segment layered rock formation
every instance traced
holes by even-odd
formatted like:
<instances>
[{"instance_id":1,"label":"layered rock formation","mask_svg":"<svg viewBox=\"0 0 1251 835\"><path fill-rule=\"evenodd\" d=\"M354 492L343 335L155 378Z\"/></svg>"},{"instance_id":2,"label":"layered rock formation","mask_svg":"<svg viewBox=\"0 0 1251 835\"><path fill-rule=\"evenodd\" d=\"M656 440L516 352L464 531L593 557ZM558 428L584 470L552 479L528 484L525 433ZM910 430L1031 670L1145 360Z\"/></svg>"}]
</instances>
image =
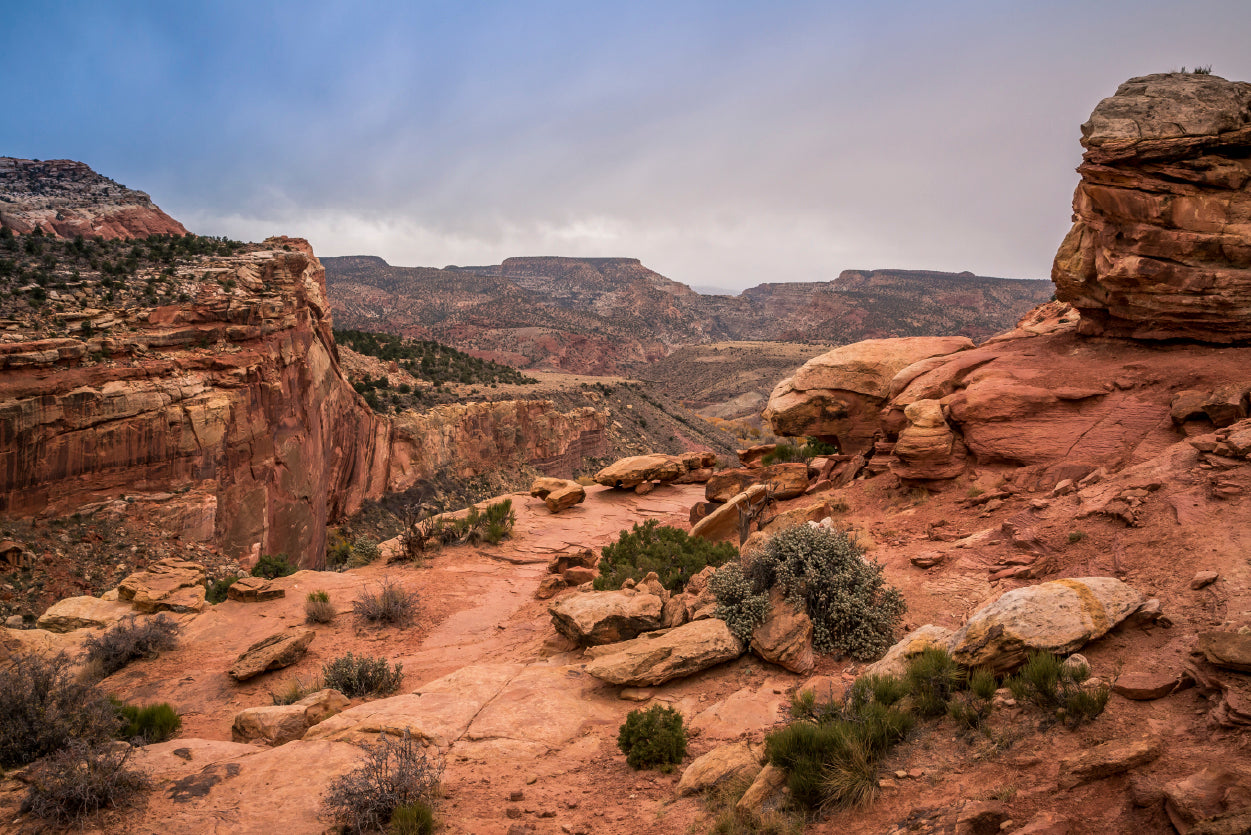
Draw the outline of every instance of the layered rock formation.
<instances>
[{"instance_id":1,"label":"layered rock formation","mask_svg":"<svg viewBox=\"0 0 1251 835\"><path fill-rule=\"evenodd\" d=\"M1058 251L1052 273L1059 297L1082 312L1082 334L1159 339L1184 338L1223 343L1251 341L1251 162L1251 85L1204 74L1171 73L1132 78L1099 104L1082 128L1084 159L1078 170L1083 175L1074 197L1075 223Z\"/></svg>"},{"instance_id":2,"label":"layered rock formation","mask_svg":"<svg viewBox=\"0 0 1251 835\"><path fill-rule=\"evenodd\" d=\"M40 228L44 233L64 237L142 238L152 235L184 235L188 232L182 225L158 208L146 193L129 189L95 172L85 164L70 160L39 161L0 156L0 228L8 228L24 235Z\"/></svg>"}]
</instances>

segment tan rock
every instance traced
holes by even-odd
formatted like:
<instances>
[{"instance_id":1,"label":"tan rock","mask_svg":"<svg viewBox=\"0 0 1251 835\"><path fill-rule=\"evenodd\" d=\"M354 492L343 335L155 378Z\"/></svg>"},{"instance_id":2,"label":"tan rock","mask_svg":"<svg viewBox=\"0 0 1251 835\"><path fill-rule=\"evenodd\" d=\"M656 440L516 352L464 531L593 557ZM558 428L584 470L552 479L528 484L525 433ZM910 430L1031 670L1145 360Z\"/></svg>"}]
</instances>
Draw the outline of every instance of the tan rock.
<instances>
[{"instance_id":1,"label":"tan rock","mask_svg":"<svg viewBox=\"0 0 1251 835\"><path fill-rule=\"evenodd\" d=\"M109 627L122 618L135 613L131 605L115 601L108 601L89 596L82 596L62 599L47 609L37 621L38 628L60 633L70 632L79 629Z\"/></svg>"},{"instance_id":2,"label":"tan rock","mask_svg":"<svg viewBox=\"0 0 1251 835\"><path fill-rule=\"evenodd\" d=\"M547 575L540 583L534 594L536 600L546 600L553 597L561 591L568 588L568 584L564 581L563 577L554 575Z\"/></svg>"},{"instance_id":3,"label":"tan rock","mask_svg":"<svg viewBox=\"0 0 1251 835\"><path fill-rule=\"evenodd\" d=\"M749 820L781 807L785 801L786 772L770 763L766 765L758 772L754 781L736 804L735 809L736 814Z\"/></svg>"},{"instance_id":4,"label":"tan rock","mask_svg":"<svg viewBox=\"0 0 1251 835\"><path fill-rule=\"evenodd\" d=\"M739 526L740 522L739 505L752 506L764 501L768 492L764 485L757 484L740 493L727 502L721 505L700 521L692 528L691 535L702 537L711 541L730 541L735 543L739 542Z\"/></svg>"},{"instance_id":5,"label":"tan rock","mask_svg":"<svg viewBox=\"0 0 1251 835\"><path fill-rule=\"evenodd\" d=\"M579 566L574 566L565 570L561 577L568 586L576 586L592 582L599 576L598 569Z\"/></svg>"},{"instance_id":6,"label":"tan rock","mask_svg":"<svg viewBox=\"0 0 1251 835\"><path fill-rule=\"evenodd\" d=\"M658 595L623 589L616 591L607 591L572 594L553 603L549 608L553 624L558 632L582 645L593 645L613 643L630 639L642 633L660 628L664 602Z\"/></svg>"},{"instance_id":7,"label":"tan rock","mask_svg":"<svg viewBox=\"0 0 1251 835\"><path fill-rule=\"evenodd\" d=\"M712 618L693 622L661 633L652 633L618 644L612 653L595 659L587 666L587 672L599 679L618 685L646 686L655 685L698 672L742 655L744 647L721 620Z\"/></svg>"},{"instance_id":8,"label":"tan rock","mask_svg":"<svg viewBox=\"0 0 1251 835\"><path fill-rule=\"evenodd\" d=\"M900 433L893 451L895 459L890 465L891 471L907 485L953 479L964 472L967 458L965 446L948 425L938 400L922 400L913 401L904 408L904 414L909 423Z\"/></svg>"},{"instance_id":9,"label":"tan rock","mask_svg":"<svg viewBox=\"0 0 1251 835\"><path fill-rule=\"evenodd\" d=\"M762 468L748 468L744 467L719 471L712 476L705 484L705 497L708 502L722 503L727 501L750 486L759 482Z\"/></svg>"},{"instance_id":10,"label":"tan rock","mask_svg":"<svg viewBox=\"0 0 1251 835\"><path fill-rule=\"evenodd\" d=\"M585 498L585 489L575 481L555 478L541 477L533 482L530 489L530 496L543 499L550 512L556 513L582 502Z\"/></svg>"},{"instance_id":11,"label":"tan rock","mask_svg":"<svg viewBox=\"0 0 1251 835\"><path fill-rule=\"evenodd\" d=\"M986 666L1000 672L1011 669L1024 661L1030 650L1044 650L1059 654L1071 653L1090 641L1101 637L1135 611L1143 603L1143 596L1124 583L1108 576L1057 580L1009 591L994 602L974 613L953 638L952 656L965 667Z\"/></svg>"},{"instance_id":12,"label":"tan rock","mask_svg":"<svg viewBox=\"0 0 1251 835\"><path fill-rule=\"evenodd\" d=\"M908 634L889 649L882 659L867 666L862 675L888 675L901 677L906 673L907 663L911 658L930 648L939 648L951 651L954 633L946 628L934 625L925 625Z\"/></svg>"},{"instance_id":13,"label":"tan rock","mask_svg":"<svg viewBox=\"0 0 1251 835\"><path fill-rule=\"evenodd\" d=\"M677 787L678 796L686 796L710 789L733 780L745 778L754 780L762 766L755 754L746 742L738 742L716 748L697 758L684 770Z\"/></svg>"},{"instance_id":14,"label":"tan rock","mask_svg":"<svg viewBox=\"0 0 1251 835\"><path fill-rule=\"evenodd\" d=\"M1060 785L1064 788L1070 788L1094 780L1101 779L1143 766L1157 759L1163 751L1163 742L1154 736L1131 740L1119 739L1097 745L1075 755L1062 759L1060 763Z\"/></svg>"},{"instance_id":15,"label":"tan rock","mask_svg":"<svg viewBox=\"0 0 1251 835\"><path fill-rule=\"evenodd\" d=\"M128 575L117 587L118 595L121 600L130 602L138 612L151 613L164 610L177 611L195 607L195 591L183 592L182 590L199 586L200 610L203 606L205 571L203 566L194 562L177 559L166 559L154 563L145 570Z\"/></svg>"},{"instance_id":16,"label":"tan rock","mask_svg":"<svg viewBox=\"0 0 1251 835\"><path fill-rule=\"evenodd\" d=\"M740 449L736 451L737 456L742 466L749 468L762 466L761 459L767 454L774 451L777 446L776 442L768 444L755 445L746 449Z\"/></svg>"},{"instance_id":17,"label":"tan rock","mask_svg":"<svg viewBox=\"0 0 1251 835\"><path fill-rule=\"evenodd\" d=\"M644 482L656 481L669 482L677 478L684 470L680 461L672 456L660 454L651 454L621 459L602 469L595 476L595 481L601 485L623 489L632 489Z\"/></svg>"},{"instance_id":18,"label":"tan rock","mask_svg":"<svg viewBox=\"0 0 1251 835\"><path fill-rule=\"evenodd\" d=\"M802 605L797 605L785 598L780 587L775 586L770 592L768 612L764 621L752 633L750 645L752 652L765 660L779 665L792 672L807 675L816 663L813 648L813 624Z\"/></svg>"},{"instance_id":19,"label":"tan rock","mask_svg":"<svg viewBox=\"0 0 1251 835\"><path fill-rule=\"evenodd\" d=\"M249 708L236 714L232 726L232 739L236 742L262 741L272 745L280 745L302 737L308 728L340 712L349 705L349 700L339 692L331 689L326 689L310 695L290 705L278 705Z\"/></svg>"},{"instance_id":20,"label":"tan rock","mask_svg":"<svg viewBox=\"0 0 1251 835\"><path fill-rule=\"evenodd\" d=\"M1250 775L1219 765L1212 765L1188 776L1168 783L1164 786L1165 810L1170 820L1180 835L1190 835L1198 822L1234 811L1244 810L1251 805L1251 784L1248 779Z\"/></svg>"},{"instance_id":21,"label":"tan rock","mask_svg":"<svg viewBox=\"0 0 1251 835\"><path fill-rule=\"evenodd\" d=\"M269 636L253 644L239 656L229 670L229 675L237 681L244 681L268 671L288 666L297 662L306 652L315 635L313 630L300 627L292 627Z\"/></svg>"},{"instance_id":22,"label":"tan rock","mask_svg":"<svg viewBox=\"0 0 1251 835\"><path fill-rule=\"evenodd\" d=\"M262 602L285 597L285 590L272 584L268 579L261 577L246 576L238 579L227 588L227 598L241 602Z\"/></svg>"},{"instance_id":23,"label":"tan rock","mask_svg":"<svg viewBox=\"0 0 1251 835\"><path fill-rule=\"evenodd\" d=\"M1251 635L1238 632L1217 630L1199 633L1198 647L1210 663L1228 669L1244 672L1251 672Z\"/></svg>"}]
</instances>

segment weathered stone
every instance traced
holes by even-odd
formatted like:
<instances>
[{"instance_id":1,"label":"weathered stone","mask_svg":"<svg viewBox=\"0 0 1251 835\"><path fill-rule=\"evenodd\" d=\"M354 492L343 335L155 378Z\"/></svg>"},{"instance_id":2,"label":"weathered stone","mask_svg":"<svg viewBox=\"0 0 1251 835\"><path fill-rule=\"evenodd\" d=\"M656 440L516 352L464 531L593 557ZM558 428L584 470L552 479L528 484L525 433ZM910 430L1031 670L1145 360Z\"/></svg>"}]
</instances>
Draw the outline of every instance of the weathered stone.
<instances>
[{"instance_id":1,"label":"weathered stone","mask_svg":"<svg viewBox=\"0 0 1251 835\"><path fill-rule=\"evenodd\" d=\"M600 575L597 569L579 566L569 567L561 576L568 586L576 586L591 582Z\"/></svg>"},{"instance_id":2,"label":"weathered stone","mask_svg":"<svg viewBox=\"0 0 1251 835\"><path fill-rule=\"evenodd\" d=\"M1063 579L1009 591L992 603L973 614L953 638L952 656L965 667L987 666L998 672L1009 670L1023 662L1030 651L1043 650L1059 654L1071 653L1090 641L1101 637L1138 608L1143 601L1142 596L1123 582L1109 577Z\"/></svg>"},{"instance_id":3,"label":"weathered stone","mask_svg":"<svg viewBox=\"0 0 1251 835\"><path fill-rule=\"evenodd\" d=\"M232 600L243 602L262 602L285 597L285 590L272 584L270 580L263 577L242 576L227 588L227 597Z\"/></svg>"},{"instance_id":4,"label":"weathered stone","mask_svg":"<svg viewBox=\"0 0 1251 835\"><path fill-rule=\"evenodd\" d=\"M660 628L664 602L659 596L626 589L615 591L607 591L572 594L552 604L548 610L557 631L582 645L593 645L613 643L630 639L640 634Z\"/></svg>"},{"instance_id":5,"label":"weathered stone","mask_svg":"<svg viewBox=\"0 0 1251 835\"><path fill-rule=\"evenodd\" d=\"M765 455L776 450L777 443L771 443L752 446L746 449L740 449L735 451L742 466L747 468L762 466L761 461Z\"/></svg>"},{"instance_id":6,"label":"weathered stone","mask_svg":"<svg viewBox=\"0 0 1251 835\"><path fill-rule=\"evenodd\" d=\"M754 779L762 767L756 755L745 741L719 747L695 759L684 771L677 787L678 796L685 796L697 793L737 779Z\"/></svg>"},{"instance_id":7,"label":"weathered stone","mask_svg":"<svg viewBox=\"0 0 1251 835\"><path fill-rule=\"evenodd\" d=\"M1038 813L1028 821L1024 827L1015 831L1012 835L1070 835L1072 827L1060 814L1050 811L1043 811Z\"/></svg>"},{"instance_id":8,"label":"weathered stone","mask_svg":"<svg viewBox=\"0 0 1251 835\"><path fill-rule=\"evenodd\" d=\"M764 660L777 664L792 672L803 674L810 673L815 663L812 641L813 637L813 624L802 605L797 605L786 599L779 586L775 586L770 591L768 612L764 621L752 633L750 647L753 652Z\"/></svg>"},{"instance_id":9,"label":"weathered stone","mask_svg":"<svg viewBox=\"0 0 1251 835\"><path fill-rule=\"evenodd\" d=\"M545 504L550 512L556 513L580 503L584 500L586 495L584 487L575 481L562 479L548 478L540 478L535 480L530 489L530 495L544 500Z\"/></svg>"},{"instance_id":10,"label":"weathered stone","mask_svg":"<svg viewBox=\"0 0 1251 835\"><path fill-rule=\"evenodd\" d=\"M1171 822L1180 835L1189 835L1199 821L1220 816L1229 812L1245 810L1251 803L1251 785L1248 781L1249 775L1215 764L1186 777L1167 783L1163 788L1165 799L1165 809Z\"/></svg>"},{"instance_id":11,"label":"weathered stone","mask_svg":"<svg viewBox=\"0 0 1251 835\"><path fill-rule=\"evenodd\" d=\"M1189 835L1246 835L1251 832L1251 809L1239 809L1210 818L1199 821L1191 829Z\"/></svg>"},{"instance_id":12,"label":"weathered stone","mask_svg":"<svg viewBox=\"0 0 1251 835\"><path fill-rule=\"evenodd\" d=\"M587 672L599 679L621 685L654 685L695 673L740 656L745 648L721 620L711 618L694 622L660 633L649 634L618 644L612 653L595 659L587 666Z\"/></svg>"},{"instance_id":13,"label":"weathered stone","mask_svg":"<svg viewBox=\"0 0 1251 835\"><path fill-rule=\"evenodd\" d=\"M537 600L546 600L553 597L568 586L562 577L554 575L549 575L544 577L534 595Z\"/></svg>"},{"instance_id":14,"label":"weathered stone","mask_svg":"<svg viewBox=\"0 0 1251 835\"><path fill-rule=\"evenodd\" d=\"M1219 577L1219 573L1212 570L1205 570L1196 573L1189 583L1192 590L1199 590L1215 582Z\"/></svg>"},{"instance_id":15,"label":"weathered stone","mask_svg":"<svg viewBox=\"0 0 1251 835\"><path fill-rule=\"evenodd\" d=\"M1163 698L1193 685L1193 679L1186 675L1156 669L1158 670L1132 670L1121 673L1112 684L1112 692L1130 700L1147 701Z\"/></svg>"},{"instance_id":16,"label":"weathered stone","mask_svg":"<svg viewBox=\"0 0 1251 835\"><path fill-rule=\"evenodd\" d=\"M731 541L735 543L739 542L739 505L754 506L765 500L768 489L763 485L757 484L740 493L727 502L721 505L700 521L692 528L691 535L702 537L711 541Z\"/></svg>"},{"instance_id":17,"label":"weathered stone","mask_svg":"<svg viewBox=\"0 0 1251 835\"><path fill-rule=\"evenodd\" d=\"M770 763L765 765L757 774L752 784L737 802L735 808L736 815L748 820L781 807L785 801L786 771Z\"/></svg>"},{"instance_id":18,"label":"weathered stone","mask_svg":"<svg viewBox=\"0 0 1251 835\"><path fill-rule=\"evenodd\" d=\"M1219 630L1199 633L1198 647L1210 663L1227 669L1251 673L1251 634Z\"/></svg>"},{"instance_id":19,"label":"weathered stone","mask_svg":"<svg viewBox=\"0 0 1251 835\"><path fill-rule=\"evenodd\" d=\"M714 474L705 484L705 498L707 502L722 503L727 501L750 486L759 482L759 477L763 468L740 468L723 470Z\"/></svg>"},{"instance_id":20,"label":"weathered stone","mask_svg":"<svg viewBox=\"0 0 1251 835\"><path fill-rule=\"evenodd\" d=\"M917 567L925 569L934 567L942 563L945 557L945 553L938 551L928 551L920 554L913 555L910 559L911 564Z\"/></svg>"},{"instance_id":21,"label":"weathered stone","mask_svg":"<svg viewBox=\"0 0 1251 835\"><path fill-rule=\"evenodd\" d=\"M955 829L956 835L998 835L1002 823L1008 819L1008 813L1005 806L1001 803L993 801L972 801L965 804L957 817Z\"/></svg>"},{"instance_id":22,"label":"weathered stone","mask_svg":"<svg viewBox=\"0 0 1251 835\"><path fill-rule=\"evenodd\" d=\"M947 424L939 401L923 399L909 404L903 410L908 424L900 433L893 451L894 459L890 465L890 470L908 486L952 479L963 473L966 465L966 450L964 445Z\"/></svg>"},{"instance_id":23,"label":"weathered stone","mask_svg":"<svg viewBox=\"0 0 1251 835\"><path fill-rule=\"evenodd\" d=\"M1140 767L1157 759L1163 751L1162 741L1154 736L1133 740L1115 740L1097 745L1078 754L1062 759L1060 763L1060 785L1064 788L1071 788L1082 783L1104 778Z\"/></svg>"},{"instance_id":24,"label":"weathered stone","mask_svg":"<svg viewBox=\"0 0 1251 835\"><path fill-rule=\"evenodd\" d=\"M602 469L595 476L595 481L602 485L622 489L632 489L644 482L657 481L668 482L677 478L684 470L680 461L672 456L660 454L651 454L621 459Z\"/></svg>"},{"instance_id":25,"label":"weathered stone","mask_svg":"<svg viewBox=\"0 0 1251 835\"><path fill-rule=\"evenodd\" d=\"M85 628L109 627L125 616L134 614L134 610L129 604L116 601L109 601L89 596L82 596L63 599L54 604L39 617L36 627L53 632L62 633Z\"/></svg>"},{"instance_id":26,"label":"weathered stone","mask_svg":"<svg viewBox=\"0 0 1251 835\"><path fill-rule=\"evenodd\" d=\"M952 631L936 625L925 625L911 632L890 648L882 658L866 667L862 675L889 675L899 677L905 675L908 660L929 648L951 649L953 637Z\"/></svg>"},{"instance_id":27,"label":"weathered stone","mask_svg":"<svg viewBox=\"0 0 1251 835\"><path fill-rule=\"evenodd\" d=\"M204 567L198 563L177 559L166 559L153 564L143 571L133 573L124 579L117 588L119 598L132 604L138 612L149 613L195 605L188 593L179 594L180 590L201 586L199 599L203 600Z\"/></svg>"},{"instance_id":28,"label":"weathered stone","mask_svg":"<svg viewBox=\"0 0 1251 835\"><path fill-rule=\"evenodd\" d=\"M232 724L232 739L236 742L262 741L272 745L279 745L302 737L308 728L340 712L349 705L349 700L336 690L325 689L289 705L279 705L248 708L236 714Z\"/></svg>"},{"instance_id":29,"label":"weathered stone","mask_svg":"<svg viewBox=\"0 0 1251 835\"><path fill-rule=\"evenodd\" d=\"M316 634L313 630L300 627L292 627L269 636L253 644L239 656L229 670L229 675L237 681L244 681L268 671L282 668L295 663L303 657Z\"/></svg>"}]
</instances>

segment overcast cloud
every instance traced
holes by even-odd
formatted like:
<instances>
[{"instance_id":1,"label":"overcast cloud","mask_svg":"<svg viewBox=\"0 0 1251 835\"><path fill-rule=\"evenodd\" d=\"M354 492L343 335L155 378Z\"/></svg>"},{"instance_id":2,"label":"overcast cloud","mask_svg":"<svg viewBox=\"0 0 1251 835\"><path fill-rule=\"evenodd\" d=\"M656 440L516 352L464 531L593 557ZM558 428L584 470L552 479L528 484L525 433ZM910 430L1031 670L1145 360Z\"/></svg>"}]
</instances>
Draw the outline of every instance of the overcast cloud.
<instances>
[{"instance_id":1,"label":"overcast cloud","mask_svg":"<svg viewBox=\"0 0 1251 835\"><path fill-rule=\"evenodd\" d=\"M1251 3L1242 2L903 2L874 4L843 2L518 2L301 3L46 3L8 9L0 33L0 73L9 95L0 120L0 155L79 159L128 186L144 191L195 232L256 240L275 233L308 237L320 255L377 254L398 265L488 264L513 255L633 256L677 281L739 289L766 281L827 280L846 268L928 268L1043 279L1069 220L1081 121L1128 77L1203 63L1228 79L1251 80Z\"/></svg>"}]
</instances>

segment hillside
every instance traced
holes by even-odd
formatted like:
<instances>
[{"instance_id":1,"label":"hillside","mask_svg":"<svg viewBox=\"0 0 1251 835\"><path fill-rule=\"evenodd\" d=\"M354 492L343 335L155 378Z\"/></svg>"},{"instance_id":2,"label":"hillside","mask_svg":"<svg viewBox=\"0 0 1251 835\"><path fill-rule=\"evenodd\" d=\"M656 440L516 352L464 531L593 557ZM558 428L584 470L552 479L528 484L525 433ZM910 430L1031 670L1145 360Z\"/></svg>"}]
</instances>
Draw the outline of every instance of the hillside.
<instances>
[{"instance_id":1,"label":"hillside","mask_svg":"<svg viewBox=\"0 0 1251 835\"><path fill-rule=\"evenodd\" d=\"M1012 326L1021 314L1052 296L1051 282L984 277L966 273L891 270L847 271L831 282L759 285L738 296L703 296L629 258L511 258L492 266L429 268L394 267L378 257L355 256L324 259L330 296L340 325L441 341L483 357L523 368L542 368L592 374L614 374L667 356L679 347L723 341L766 340L844 344L868 338L921 335L964 335L978 341Z\"/></svg>"}]
</instances>

